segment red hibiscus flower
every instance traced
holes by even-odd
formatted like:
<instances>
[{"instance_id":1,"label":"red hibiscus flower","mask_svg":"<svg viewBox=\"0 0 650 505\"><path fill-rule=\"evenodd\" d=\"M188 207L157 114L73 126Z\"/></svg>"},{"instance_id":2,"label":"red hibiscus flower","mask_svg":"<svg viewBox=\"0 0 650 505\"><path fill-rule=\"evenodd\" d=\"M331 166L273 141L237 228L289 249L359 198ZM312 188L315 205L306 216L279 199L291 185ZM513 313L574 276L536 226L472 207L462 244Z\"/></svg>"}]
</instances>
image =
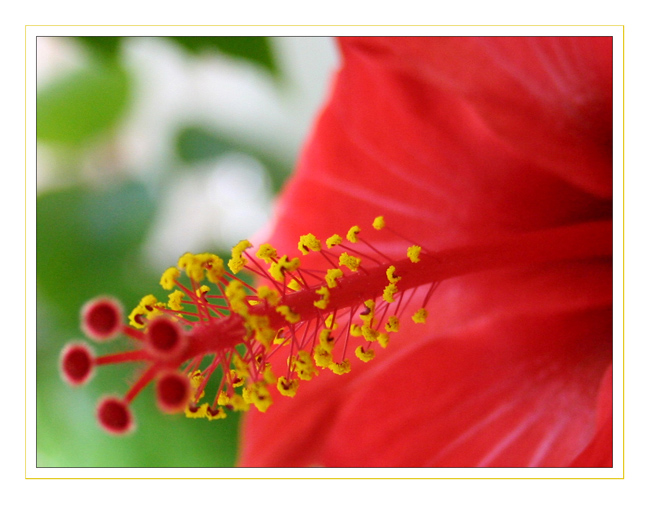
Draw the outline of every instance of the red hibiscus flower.
<instances>
[{"instance_id":1,"label":"red hibiscus flower","mask_svg":"<svg viewBox=\"0 0 650 505\"><path fill-rule=\"evenodd\" d=\"M588 251L579 257L543 261L523 251L515 266L485 269L443 280L428 302L430 317L426 326L404 321L401 330L370 364L358 364L344 377L322 372L318 378L302 385L296 398L277 397L268 413L248 412L244 421L241 466L452 466L551 467L612 465L612 262L601 246L611 239L612 199L612 38L569 37L515 38L372 38L341 38L342 64L328 101L305 148L299 167L278 205L277 226L269 239L278 249L292 254L298 237L310 232L322 238L383 215L390 227L432 252L505 240L510 256L518 258L519 236L546 229L549 242ZM387 254L404 254L404 241L390 234L373 246ZM321 258L310 254L303 266L323 268ZM580 236L565 232L589 223L596 225ZM418 290L410 302L416 310L425 293Z\"/></svg>"}]
</instances>

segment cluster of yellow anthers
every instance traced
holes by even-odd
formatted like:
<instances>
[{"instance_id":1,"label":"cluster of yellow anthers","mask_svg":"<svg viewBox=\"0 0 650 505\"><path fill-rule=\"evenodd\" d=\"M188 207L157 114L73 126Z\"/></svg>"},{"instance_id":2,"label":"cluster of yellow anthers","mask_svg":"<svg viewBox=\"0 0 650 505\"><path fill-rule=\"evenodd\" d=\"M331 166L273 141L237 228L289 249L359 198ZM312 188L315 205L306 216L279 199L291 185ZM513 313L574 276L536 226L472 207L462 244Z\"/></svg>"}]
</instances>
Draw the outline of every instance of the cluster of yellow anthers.
<instances>
[{"instance_id":1,"label":"cluster of yellow anthers","mask_svg":"<svg viewBox=\"0 0 650 505\"><path fill-rule=\"evenodd\" d=\"M240 280L230 280L224 291L229 310L243 318L249 340L258 343L259 350L269 351L272 345L292 345L285 375L276 378L269 365L252 345L244 355L233 354L232 386L243 386L241 395L223 388L216 399L219 405L245 411L251 403L263 412L271 405L271 396L267 386L274 384L282 395L295 396L300 380L310 380L318 373L318 369L328 369L337 374L350 372L351 364L345 355L335 360L335 344L340 341L348 342L348 337L363 337L367 343L356 346L355 356L366 363L375 357L373 342L384 348L389 344L389 334L399 332L400 320L398 314L388 315L388 305L395 302L401 277L396 275L396 267L390 264L385 271L387 283L383 286L382 299L386 306L379 318L376 311L378 303L373 299L364 300L358 323L354 322L355 307L331 307L332 296L345 274L341 268L328 269L324 276L325 283L309 284L300 269L300 259L279 255L271 245L263 244L254 256L268 265L266 271L245 252L253 246L246 240L234 246L228 266L235 275L246 268L272 282L274 287L262 286L249 295ZM222 283L225 273L221 258L208 254L192 256L186 253L179 262L179 267L185 270L197 295L208 292L210 288L204 285L194 286L205 278L216 284ZM352 254L340 235L332 235L325 242L328 251L340 245L347 249L337 256L324 249L320 241L312 234L301 236L297 246L303 255L314 253L323 254L331 264L338 258L338 267L345 267L352 273L357 273L361 267L362 257ZM260 304L273 309L285 319L279 324L273 324L267 315L252 312L251 308ZM162 276L161 285L171 290L181 271L172 267ZM187 416L213 418L205 403L202 407L187 407ZM352 226L345 237L350 244L358 244L360 227ZM413 264L419 262L420 245L407 248L407 256ZM315 320L318 331L314 330L299 334L302 319L306 321ZM170 296L169 306L178 311L182 291L174 291ZM427 309L421 308L411 317L415 323L425 323L427 314ZM339 328L340 312L347 310L350 316L345 328ZM205 378L199 371L193 371L193 383L198 387ZM372 227L379 231L385 227L384 217L377 217ZM306 299L311 300L311 307L301 308L300 292L307 294ZM155 309L156 305L148 297L142 301ZM244 379L256 378L245 387ZM264 363L263 374L259 368L259 363ZM141 310L142 304L135 310Z\"/></svg>"},{"instance_id":2,"label":"cluster of yellow anthers","mask_svg":"<svg viewBox=\"0 0 650 505\"><path fill-rule=\"evenodd\" d=\"M271 387L286 396L295 396L300 381L311 380L323 368L342 375L351 370L349 345L355 337L364 341L355 346L354 356L365 362L375 358L376 346L386 348L390 334L400 331L400 318L410 303L401 303L404 292L420 286L430 285L422 306L427 302L437 283L419 275L421 246L410 246L402 259L394 260L379 251L363 238L359 226L352 226L345 237L334 235L325 240L325 246L312 234L301 236L297 246L303 255L317 254L331 267L324 272L301 268L301 259L278 254L274 247L263 244L254 255L248 252L252 245L244 240L233 248L227 271L221 258L213 254L183 254L176 266L165 270L160 281L161 286L170 292L165 303L150 294L144 297L129 316L130 326L119 327L112 322L120 317L110 300L102 299L85 311L87 334L101 338L120 331L139 342L135 351L96 358L81 345L64 353L63 371L70 383L80 384L89 377L92 364L107 364L128 361L145 361L149 366L123 399L109 399L100 406L100 422L108 431L124 432L130 418L127 405L149 381L157 380L157 397L160 408L167 412L183 411L190 418L221 419L230 411L246 411L252 405L264 413L272 403ZM201 403L212 374L218 383L214 402ZM263 284L256 288L234 276L244 270L262 279ZM425 323L428 311L422 307L411 316L415 323ZM373 229L381 230L387 227L382 216L373 221ZM188 281L180 282L184 272Z\"/></svg>"}]
</instances>

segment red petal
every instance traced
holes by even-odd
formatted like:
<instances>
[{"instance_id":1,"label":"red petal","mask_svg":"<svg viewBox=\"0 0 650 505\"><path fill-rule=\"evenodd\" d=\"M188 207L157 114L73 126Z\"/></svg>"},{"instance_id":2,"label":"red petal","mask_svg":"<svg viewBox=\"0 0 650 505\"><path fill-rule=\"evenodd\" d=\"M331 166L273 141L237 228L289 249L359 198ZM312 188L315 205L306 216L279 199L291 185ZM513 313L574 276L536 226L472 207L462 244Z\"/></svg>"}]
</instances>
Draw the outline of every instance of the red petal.
<instances>
[{"instance_id":1,"label":"red petal","mask_svg":"<svg viewBox=\"0 0 650 505\"><path fill-rule=\"evenodd\" d=\"M486 126L526 159L586 190L605 196L611 193L612 124L612 39L608 37L443 37L432 39L410 37L374 39L362 38L341 39L345 54L368 60L382 60L384 68L389 67L394 71L419 75L429 86L451 92L464 101Z\"/></svg>"},{"instance_id":2,"label":"red petal","mask_svg":"<svg viewBox=\"0 0 650 505\"><path fill-rule=\"evenodd\" d=\"M531 230L611 217L611 39L509 39L371 38L341 40L344 62L329 100L305 149L298 170L279 203L276 228L270 241L280 250L295 254L297 237L311 232L322 239L356 224L369 226L375 216L384 215L389 225L434 250ZM432 319L424 328L406 324L385 352L368 365L358 364L348 376L335 377L326 373L301 387L295 399L280 398L266 414L249 413L245 421L242 464L255 466L350 465L568 465L585 448L608 435L596 436L595 403L600 377L611 360L611 308L611 274L611 263L594 261L479 274L443 282L431 303ZM387 239L374 244L389 253L404 254L403 242ZM307 266L319 266L316 254L301 259ZM600 444L591 454L601 455Z\"/></svg>"},{"instance_id":3,"label":"red petal","mask_svg":"<svg viewBox=\"0 0 650 505\"><path fill-rule=\"evenodd\" d=\"M597 407L597 431L592 441L570 465L574 467L613 467L613 461L613 388L612 368L611 364L603 377L601 384Z\"/></svg>"},{"instance_id":4,"label":"red petal","mask_svg":"<svg viewBox=\"0 0 650 505\"><path fill-rule=\"evenodd\" d=\"M550 317L507 317L468 329L462 333L426 341L399 355L381 368L374 367L358 382L332 426L322 462L325 466L441 466L464 467L487 466L513 467L530 466L566 466L593 438L596 425L595 407L600 377L609 364L608 351L612 311L605 309Z\"/></svg>"},{"instance_id":5,"label":"red petal","mask_svg":"<svg viewBox=\"0 0 650 505\"><path fill-rule=\"evenodd\" d=\"M341 39L345 58L328 106L323 112L301 158L298 170L282 197L278 211L279 226L273 235L274 244L295 247L295 238L310 231L320 237L340 232L342 227L370 222L377 215L384 214L389 224L432 248L444 248L504 234L611 216L611 155L592 149L595 141L570 143L562 156L574 162L571 166L558 163L549 168L539 159L560 143L575 113L561 109L548 118L542 105L523 106L532 99L525 90L501 83L497 77L504 62L486 60L481 51L488 42L438 38ZM512 132L494 131L482 114L496 120L495 106L476 104L482 88L490 98L498 88L512 100L509 104L490 99L506 107ZM521 61L533 61L531 69L541 63L531 57L540 50L527 39L512 38L489 43L501 47L502 57L506 48ZM580 86L591 88L604 103L611 99L611 77L587 74ZM608 49L592 44L576 70L578 81L584 66L600 68L608 56ZM481 64L480 75L457 74L455 85L441 78L460 62L470 68ZM536 152L514 139L516 135L544 140ZM597 123L611 129L611 116L604 113ZM524 111L514 119L512 111ZM588 151L588 157L575 150ZM468 82L458 82L463 76Z\"/></svg>"},{"instance_id":6,"label":"red petal","mask_svg":"<svg viewBox=\"0 0 650 505\"><path fill-rule=\"evenodd\" d=\"M562 443L562 432L574 443L562 461L538 458L537 465L569 464L592 435L596 409L595 397L603 370L611 361L611 320L607 319L610 308L592 314L593 307L611 307L611 266L606 261L583 264L569 264L550 269L512 272L488 272L451 280L442 284L431 302L429 322L425 325L414 325L406 320L386 350L380 350L376 359L365 365L353 359L352 373L341 377L326 371L309 383L302 383L295 399L279 398L266 414L248 413L245 422L243 452L240 464L247 466L306 466L313 465L356 466L419 466L427 453L429 459L436 452L428 443L438 431L445 434L444 425L448 420L454 429L469 431L482 417L474 415L490 403L511 402L519 417L494 419L491 429L509 433L515 419L524 419L536 405L549 416L554 416L552 405L570 394L572 403L583 407L559 433L556 444ZM454 401L467 403L465 425L436 412L428 413L422 394L458 394ZM392 453L403 451L414 457L401 460L390 459L391 450L385 453L364 446L364 440L395 440ZM338 453L348 449L365 460L333 459L331 453ZM428 414L441 420L441 426L434 422L429 429L418 432L411 426L429 422ZM545 367L554 371L553 381L535 384ZM501 386L486 397L490 380L501 380ZM532 383L528 397L515 389ZM419 460L412 453L417 447L423 451ZM546 429L552 426L547 418L540 418ZM544 398L537 405L530 394ZM557 384L567 385L567 391L560 391ZM500 375L495 374L493 366L500 366ZM433 383L442 385L436 392L432 388ZM377 457L370 460L364 449ZM563 430L575 429L581 436ZM472 408L479 399L485 403ZM286 358L276 357L279 365ZM331 454L324 456L325 446Z\"/></svg>"}]
</instances>

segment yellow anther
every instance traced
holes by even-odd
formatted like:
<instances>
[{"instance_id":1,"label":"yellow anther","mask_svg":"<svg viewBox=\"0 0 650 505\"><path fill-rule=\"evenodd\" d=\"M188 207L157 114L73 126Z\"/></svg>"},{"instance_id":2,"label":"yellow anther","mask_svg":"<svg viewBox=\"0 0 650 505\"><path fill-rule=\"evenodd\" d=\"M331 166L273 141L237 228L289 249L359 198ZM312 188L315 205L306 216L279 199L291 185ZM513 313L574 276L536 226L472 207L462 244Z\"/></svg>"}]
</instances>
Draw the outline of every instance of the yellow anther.
<instances>
[{"instance_id":1,"label":"yellow anther","mask_svg":"<svg viewBox=\"0 0 650 505\"><path fill-rule=\"evenodd\" d=\"M325 327L331 329L335 329L339 326L336 322L335 324L334 314L330 314L325 320Z\"/></svg>"},{"instance_id":2,"label":"yellow anther","mask_svg":"<svg viewBox=\"0 0 650 505\"><path fill-rule=\"evenodd\" d=\"M226 273L223 260L218 256L210 253L206 253L199 256L201 260L201 266L205 269L208 280L217 285L222 279Z\"/></svg>"},{"instance_id":3,"label":"yellow anther","mask_svg":"<svg viewBox=\"0 0 650 505\"><path fill-rule=\"evenodd\" d=\"M155 296L151 295L147 295L141 299L137 307L135 307L128 317L131 325L137 328L144 328L144 318L151 319L161 314L160 309L166 308L163 303L159 303Z\"/></svg>"},{"instance_id":4,"label":"yellow anther","mask_svg":"<svg viewBox=\"0 0 650 505\"><path fill-rule=\"evenodd\" d=\"M331 336L332 330L326 328L321 330L319 337L320 346L324 349L328 351L332 350L334 346L335 339Z\"/></svg>"},{"instance_id":5,"label":"yellow anther","mask_svg":"<svg viewBox=\"0 0 650 505\"><path fill-rule=\"evenodd\" d=\"M195 293L198 298L203 298L203 295L208 292L210 291L210 287L206 285L202 285L197 289L196 289Z\"/></svg>"},{"instance_id":6,"label":"yellow anther","mask_svg":"<svg viewBox=\"0 0 650 505\"><path fill-rule=\"evenodd\" d=\"M352 271L357 271L361 263L361 259L348 254L344 252L340 255L339 260L339 265L348 267Z\"/></svg>"},{"instance_id":7,"label":"yellow anther","mask_svg":"<svg viewBox=\"0 0 650 505\"><path fill-rule=\"evenodd\" d=\"M207 406L206 407L206 418L211 421L213 420L222 419L226 418L227 416L224 410L225 409L219 409L221 408L214 410L210 409L207 403L203 405Z\"/></svg>"},{"instance_id":8,"label":"yellow anther","mask_svg":"<svg viewBox=\"0 0 650 505\"><path fill-rule=\"evenodd\" d=\"M364 326L371 326L372 324L375 313L375 303L372 299L364 302L366 309L358 315L364 322Z\"/></svg>"},{"instance_id":9,"label":"yellow anther","mask_svg":"<svg viewBox=\"0 0 650 505\"><path fill-rule=\"evenodd\" d=\"M266 316L260 316L249 314L249 316L245 319L249 326L254 332L254 338L268 349L269 346L273 341L276 331L271 328L268 317Z\"/></svg>"},{"instance_id":10,"label":"yellow anther","mask_svg":"<svg viewBox=\"0 0 650 505\"><path fill-rule=\"evenodd\" d=\"M321 345L319 345L314 348L314 360L316 365L322 368L328 368L331 363L333 362L333 358L330 350L326 349Z\"/></svg>"},{"instance_id":11,"label":"yellow anther","mask_svg":"<svg viewBox=\"0 0 650 505\"><path fill-rule=\"evenodd\" d=\"M233 387L238 387L244 385L245 381L245 377L241 375L238 371L234 369L230 369L230 376L231 382ZM248 375L247 373L246 378Z\"/></svg>"},{"instance_id":12,"label":"yellow anther","mask_svg":"<svg viewBox=\"0 0 650 505\"><path fill-rule=\"evenodd\" d=\"M342 375L351 371L351 366L349 360L346 359L341 362L337 363L338 362L332 362L328 367L331 371L338 375Z\"/></svg>"},{"instance_id":13,"label":"yellow anther","mask_svg":"<svg viewBox=\"0 0 650 505\"><path fill-rule=\"evenodd\" d=\"M248 364L244 361L242 359L239 355L235 353L232 360L234 368L234 370L239 378L240 379L244 380L250 377L250 372Z\"/></svg>"},{"instance_id":14,"label":"yellow anther","mask_svg":"<svg viewBox=\"0 0 650 505\"><path fill-rule=\"evenodd\" d=\"M242 395L234 394L230 399L230 405L234 411L240 411L244 412L249 410L249 404L243 399Z\"/></svg>"},{"instance_id":15,"label":"yellow anther","mask_svg":"<svg viewBox=\"0 0 650 505\"><path fill-rule=\"evenodd\" d=\"M173 310L178 311L183 310L183 305L181 304L181 300L184 296L183 292L179 290L176 290L168 295L168 307Z\"/></svg>"},{"instance_id":16,"label":"yellow anther","mask_svg":"<svg viewBox=\"0 0 650 505\"><path fill-rule=\"evenodd\" d=\"M351 227L346 236L347 240L351 242L352 243L357 243L358 241L357 235L359 234L361 230L360 230L359 226L354 226L352 227Z\"/></svg>"},{"instance_id":17,"label":"yellow anther","mask_svg":"<svg viewBox=\"0 0 650 505\"><path fill-rule=\"evenodd\" d=\"M295 291L299 291L304 287L295 279L291 279L287 286L291 289Z\"/></svg>"},{"instance_id":18,"label":"yellow anther","mask_svg":"<svg viewBox=\"0 0 650 505\"><path fill-rule=\"evenodd\" d=\"M199 388L205 379L205 378L202 373L201 370L197 370L195 371L189 375L190 383L193 390L195 390Z\"/></svg>"},{"instance_id":19,"label":"yellow anther","mask_svg":"<svg viewBox=\"0 0 650 505\"><path fill-rule=\"evenodd\" d=\"M375 357L375 352L371 349L366 350L362 347L364 346L358 346L355 351L355 355L362 361L367 362L371 360Z\"/></svg>"},{"instance_id":20,"label":"yellow anther","mask_svg":"<svg viewBox=\"0 0 650 505\"><path fill-rule=\"evenodd\" d=\"M308 235L301 236L298 245L299 250L305 255L312 251L321 251L321 242L312 234L306 234Z\"/></svg>"},{"instance_id":21,"label":"yellow anther","mask_svg":"<svg viewBox=\"0 0 650 505\"><path fill-rule=\"evenodd\" d=\"M343 240L341 236L337 234L334 234L326 240L326 244L328 248L332 248L336 246L341 244Z\"/></svg>"},{"instance_id":22,"label":"yellow anther","mask_svg":"<svg viewBox=\"0 0 650 505\"><path fill-rule=\"evenodd\" d=\"M299 350L293 361L294 370L301 380L311 380L317 373L317 371L313 357L305 350ZM292 360L290 356L288 360L290 364Z\"/></svg>"},{"instance_id":23,"label":"yellow anther","mask_svg":"<svg viewBox=\"0 0 650 505\"><path fill-rule=\"evenodd\" d=\"M300 262L299 258L295 258L290 261L286 255L281 258L279 262L284 270L288 272L293 272L297 270L300 266Z\"/></svg>"},{"instance_id":24,"label":"yellow anther","mask_svg":"<svg viewBox=\"0 0 650 505\"><path fill-rule=\"evenodd\" d=\"M256 382L246 387L242 390L242 398L248 403L252 403L260 412L264 412L269 408L272 403L272 399L265 383L263 382Z\"/></svg>"},{"instance_id":25,"label":"yellow anther","mask_svg":"<svg viewBox=\"0 0 650 505\"><path fill-rule=\"evenodd\" d=\"M277 332L268 326L267 327L256 329L254 338L263 345L267 350L270 345L274 340L276 333Z\"/></svg>"},{"instance_id":26,"label":"yellow anther","mask_svg":"<svg viewBox=\"0 0 650 505\"><path fill-rule=\"evenodd\" d=\"M356 324L352 324L350 327L350 333L351 335L356 337L361 336L363 335L362 331L362 327Z\"/></svg>"},{"instance_id":27,"label":"yellow anther","mask_svg":"<svg viewBox=\"0 0 650 505\"><path fill-rule=\"evenodd\" d=\"M280 377L277 382L277 388L280 393L285 396L293 397L296 395L297 389L299 385L299 381L296 379L288 379L285 377Z\"/></svg>"},{"instance_id":28,"label":"yellow anther","mask_svg":"<svg viewBox=\"0 0 650 505\"><path fill-rule=\"evenodd\" d=\"M390 284L385 287L383 294L383 298L386 302L390 303L395 302L394 296L398 291L398 287L394 284Z\"/></svg>"},{"instance_id":29,"label":"yellow anther","mask_svg":"<svg viewBox=\"0 0 650 505\"><path fill-rule=\"evenodd\" d=\"M248 305L246 302L246 292L244 286L239 280L234 279L226 286L225 295L232 311L240 315L244 316L248 315Z\"/></svg>"},{"instance_id":30,"label":"yellow anther","mask_svg":"<svg viewBox=\"0 0 650 505\"><path fill-rule=\"evenodd\" d=\"M264 300L268 302L272 306L277 306L281 298L279 292L267 286L260 286L257 290L257 294L259 298Z\"/></svg>"},{"instance_id":31,"label":"yellow anther","mask_svg":"<svg viewBox=\"0 0 650 505\"><path fill-rule=\"evenodd\" d=\"M194 402L197 402L206 395L203 390L197 397L196 392L198 388L202 385L205 379L200 370L197 370L190 374L189 375L190 383L192 391L192 397ZM195 409L194 413L190 408L189 404L185 409L185 413L187 417L199 418L200 417L205 417L205 414L197 413Z\"/></svg>"},{"instance_id":32,"label":"yellow anther","mask_svg":"<svg viewBox=\"0 0 650 505\"><path fill-rule=\"evenodd\" d=\"M194 419L207 417L207 410L209 406L209 403L205 403L200 406L193 409L191 409L189 405L185 407L184 413L187 418L194 418Z\"/></svg>"},{"instance_id":33,"label":"yellow anther","mask_svg":"<svg viewBox=\"0 0 650 505\"><path fill-rule=\"evenodd\" d=\"M420 261L419 255L421 251L422 247L415 245L412 246L407 249L407 255L411 262L416 263Z\"/></svg>"},{"instance_id":34,"label":"yellow anther","mask_svg":"<svg viewBox=\"0 0 650 505\"><path fill-rule=\"evenodd\" d=\"M183 254L179 259L177 265L180 270L185 270L187 274L187 271L188 267L189 267L195 262L195 258L194 254L188 252L188 253Z\"/></svg>"},{"instance_id":35,"label":"yellow anther","mask_svg":"<svg viewBox=\"0 0 650 505\"><path fill-rule=\"evenodd\" d=\"M229 407L235 411L248 411L250 406L248 402L246 402L242 396L236 393L229 395L223 390L219 394L217 401L217 405Z\"/></svg>"},{"instance_id":36,"label":"yellow anther","mask_svg":"<svg viewBox=\"0 0 650 505\"><path fill-rule=\"evenodd\" d=\"M145 296L140 300L139 305L144 308L149 312L151 312L156 305L158 304L158 300L155 296L150 294Z\"/></svg>"},{"instance_id":37,"label":"yellow anther","mask_svg":"<svg viewBox=\"0 0 650 505\"><path fill-rule=\"evenodd\" d=\"M263 244L259 249L256 254L257 257L263 260L267 263L271 263L275 259L277 258L277 253L276 249L269 244Z\"/></svg>"},{"instance_id":38,"label":"yellow anther","mask_svg":"<svg viewBox=\"0 0 650 505\"><path fill-rule=\"evenodd\" d=\"M271 275L275 280L283 282L284 280L284 271L281 266L279 262L276 262L272 263L268 270Z\"/></svg>"},{"instance_id":39,"label":"yellow anther","mask_svg":"<svg viewBox=\"0 0 650 505\"><path fill-rule=\"evenodd\" d=\"M329 288L334 288L338 285L336 279L343 276L343 273L341 269L329 269L328 268L326 276L325 274L325 279Z\"/></svg>"},{"instance_id":40,"label":"yellow anther","mask_svg":"<svg viewBox=\"0 0 650 505\"><path fill-rule=\"evenodd\" d=\"M210 281L214 283L218 283L225 273L223 265L223 261L219 256L209 253L203 253L195 255L191 253L186 253L178 259L178 268L184 270L191 279L197 282L201 282L205 277L205 273L207 270L207 276ZM166 289L170 289L173 287L175 278L178 276L174 271L173 267L166 271L161 279L161 285Z\"/></svg>"},{"instance_id":41,"label":"yellow anther","mask_svg":"<svg viewBox=\"0 0 650 505\"><path fill-rule=\"evenodd\" d=\"M160 281L160 285L166 290L170 290L174 288L175 284L175 280L180 276L180 271L174 267L169 267L163 274Z\"/></svg>"},{"instance_id":42,"label":"yellow anther","mask_svg":"<svg viewBox=\"0 0 650 505\"><path fill-rule=\"evenodd\" d=\"M272 384L276 383L276 377L273 371L270 363L266 363L263 373L263 378L266 384Z\"/></svg>"},{"instance_id":43,"label":"yellow anther","mask_svg":"<svg viewBox=\"0 0 650 505\"><path fill-rule=\"evenodd\" d=\"M391 284L394 284L401 280L401 277L397 276L394 275L395 271L395 266L391 266L387 269L386 274L388 279Z\"/></svg>"},{"instance_id":44,"label":"yellow anther","mask_svg":"<svg viewBox=\"0 0 650 505\"><path fill-rule=\"evenodd\" d=\"M300 321L300 315L294 312L286 305L282 305L277 307L276 306L276 311L284 316L288 323L296 323Z\"/></svg>"},{"instance_id":45,"label":"yellow anther","mask_svg":"<svg viewBox=\"0 0 650 505\"><path fill-rule=\"evenodd\" d=\"M217 399L217 404L223 406L227 406L230 402L230 398L228 394L224 391L222 391L224 390L220 391L218 396Z\"/></svg>"},{"instance_id":46,"label":"yellow anther","mask_svg":"<svg viewBox=\"0 0 650 505\"><path fill-rule=\"evenodd\" d=\"M376 341L380 334L378 331L368 326L363 326L361 329L362 335L364 336L365 340L371 342Z\"/></svg>"},{"instance_id":47,"label":"yellow anther","mask_svg":"<svg viewBox=\"0 0 650 505\"><path fill-rule=\"evenodd\" d=\"M228 265L232 272L236 274L240 272L247 263L247 258L243 256L243 252L248 248L252 247L251 243L247 240L243 240L238 243L232 250L232 257L230 261L229 259Z\"/></svg>"},{"instance_id":48,"label":"yellow anther","mask_svg":"<svg viewBox=\"0 0 650 505\"><path fill-rule=\"evenodd\" d=\"M421 308L412 316L412 320L416 323L425 323L428 316L428 312L425 308Z\"/></svg>"},{"instance_id":49,"label":"yellow anther","mask_svg":"<svg viewBox=\"0 0 650 505\"><path fill-rule=\"evenodd\" d=\"M394 316L390 316L385 326L385 330L388 332L399 332L400 322L398 318L399 317Z\"/></svg>"},{"instance_id":50,"label":"yellow anther","mask_svg":"<svg viewBox=\"0 0 650 505\"><path fill-rule=\"evenodd\" d=\"M330 299L330 293L327 287L323 286L318 289L315 292L321 296L321 299L314 302L314 306L321 309L326 309Z\"/></svg>"},{"instance_id":51,"label":"yellow anther","mask_svg":"<svg viewBox=\"0 0 650 505\"><path fill-rule=\"evenodd\" d=\"M205 278L205 274L204 270L203 263L207 258L207 254L192 255L188 253L181 257L186 259L185 264L185 271L189 278L197 282L201 282ZM179 262L180 265L180 259Z\"/></svg>"},{"instance_id":52,"label":"yellow anther","mask_svg":"<svg viewBox=\"0 0 650 505\"><path fill-rule=\"evenodd\" d=\"M388 334L386 333L380 333L378 337L377 336L377 341L381 347L385 349L387 346L389 342L390 338Z\"/></svg>"},{"instance_id":53,"label":"yellow anther","mask_svg":"<svg viewBox=\"0 0 650 505\"><path fill-rule=\"evenodd\" d=\"M233 254L238 256L243 254L243 252L247 249L252 247L252 244L247 240L241 240L237 245L233 247L232 252Z\"/></svg>"},{"instance_id":54,"label":"yellow anther","mask_svg":"<svg viewBox=\"0 0 650 505\"><path fill-rule=\"evenodd\" d=\"M145 309L139 305L133 309L128 318L131 325L134 327L139 329L144 327L144 322L143 320L147 313L146 309Z\"/></svg>"},{"instance_id":55,"label":"yellow anther","mask_svg":"<svg viewBox=\"0 0 650 505\"><path fill-rule=\"evenodd\" d=\"M273 344L278 345L288 345L290 341L290 339L285 336L285 332L284 329L279 329L276 333L273 339Z\"/></svg>"},{"instance_id":56,"label":"yellow anther","mask_svg":"<svg viewBox=\"0 0 650 505\"><path fill-rule=\"evenodd\" d=\"M284 281L285 272L292 272L296 270L300 267L300 260L296 258L289 260L287 255L284 255L270 266L269 272L275 280Z\"/></svg>"},{"instance_id":57,"label":"yellow anther","mask_svg":"<svg viewBox=\"0 0 650 505\"><path fill-rule=\"evenodd\" d=\"M243 269L247 262L246 258L245 257L241 256L237 258L231 258L228 262L228 266L233 273L236 274L240 272Z\"/></svg>"},{"instance_id":58,"label":"yellow anther","mask_svg":"<svg viewBox=\"0 0 650 505\"><path fill-rule=\"evenodd\" d=\"M210 408L208 403L204 403L200 406L196 407L192 409L188 405L185 409L185 413L186 417L191 418L206 418L211 421L217 419L221 419L226 418L226 414L223 409L218 409L214 411Z\"/></svg>"},{"instance_id":59,"label":"yellow anther","mask_svg":"<svg viewBox=\"0 0 650 505\"><path fill-rule=\"evenodd\" d=\"M382 230L385 226L385 221L383 216L379 216L374 219L372 226L377 230Z\"/></svg>"}]
</instances>

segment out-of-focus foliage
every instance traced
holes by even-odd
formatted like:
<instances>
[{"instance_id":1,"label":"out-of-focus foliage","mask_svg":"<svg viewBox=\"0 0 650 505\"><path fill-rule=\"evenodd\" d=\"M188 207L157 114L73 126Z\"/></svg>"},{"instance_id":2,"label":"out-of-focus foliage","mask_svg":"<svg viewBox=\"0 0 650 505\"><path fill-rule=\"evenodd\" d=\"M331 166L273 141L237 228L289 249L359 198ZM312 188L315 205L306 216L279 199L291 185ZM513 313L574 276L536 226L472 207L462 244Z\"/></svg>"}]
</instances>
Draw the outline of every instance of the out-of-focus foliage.
<instances>
[{"instance_id":1,"label":"out-of-focus foliage","mask_svg":"<svg viewBox=\"0 0 650 505\"><path fill-rule=\"evenodd\" d=\"M71 327L76 326L78 317L77 313L81 304L98 293L109 293L119 289L122 295L137 296L138 283L148 280L136 263L133 252L138 250L153 215L154 203L142 184L128 182L108 189L100 190L82 187L68 188L60 191L45 193L39 197L37 209L37 277L39 288L52 307L61 313L66 319L61 322Z\"/></svg>"},{"instance_id":2,"label":"out-of-focus foliage","mask_svg":"<svg viewBox=\"0 0 650 505\"><path fill-rule=\"evenodd\" d=\"M267 37L211 37L197 36L195 37L168 37L172 40L190 52L197 54L207 51L212 51L216 50L237 58L242 58L260 65L273 74L277 74L278 68Z\"/></svg>"},{"instance_id":3,"label":"out-of-focus foliage","mask_svg":"<svg viewBox=\"0 0 650 505\"><path fill-rule=\"evenodd\" d=\"M55 178L66 173L65 183L40 190L37 199L37 462L39 466L92 467L233 466L236 458L239 416L235 413L222 421L188 420L181 416L169 416L158 412L150 387L135 400L134 411L139 429L128 437L113 437L102 432L95 423L95 403L103 395L124 392L135 375L128 365L100 368L91 383L78 389L69 388L59 377L58 355L67 342L83 339L78 323L79 311L84 301L101 294L111 295L123 301L127 315L143 295L151 293L164 300L165 294L158 284L160 273L143 259L142 250L161 205L165 177L154 178L156 183L115 170L108 156L95 167L96 177L88 177L83 157L90 151L111 152L121 124L133 104L135 80L123 62L123 48L127 41L119 37L84 37L74 40L85 52L86 64L39 87L37 94L37 136L39 147L46 147L62 157L51 162ZM178 124L175 149L176 159L168 160L162 169L183 168L189 175L193 168L229 152L243 152L258 159L267 170L277 191L288 172L287 166L255 145L222 137L214 130ZM225 54L242 59L277 76L278 70L268 39L253 37L172 37L173 41L187 50L187 59L202 50L214 50L215 57ZM119 342L94 347L100 355L121 348Z\"/></svg>"},{"instance_id":4,"label":"out-of-focus foliage","mask_svg":"<svg viewBox=\"0 0 650 505\"><path fill-rule=\"evenodd\" d=\"M112 62L99 62L67 75L38 93L37 102L37 138L41 141L77 145L82 143L113 126L126 109L129 96L129 77L121 66Z\"/></svg>"},{"instance_id":5,"label":"out-of-focus foliage","mask_svg":"<svg viewBox=\"0 0 650 505\"><path fill-rule=\"evenodd\" d=\"M177 133L175 141L175 147L177 155L187 168L194 164L204 162L230 152L244 152L256 158L265 168L270 180L273 192L279 191L289 172L287 165L272 155L253 145L230 139L216 133L201 126L187 126L181 128Z\"/></svg>"}]
</instances>

